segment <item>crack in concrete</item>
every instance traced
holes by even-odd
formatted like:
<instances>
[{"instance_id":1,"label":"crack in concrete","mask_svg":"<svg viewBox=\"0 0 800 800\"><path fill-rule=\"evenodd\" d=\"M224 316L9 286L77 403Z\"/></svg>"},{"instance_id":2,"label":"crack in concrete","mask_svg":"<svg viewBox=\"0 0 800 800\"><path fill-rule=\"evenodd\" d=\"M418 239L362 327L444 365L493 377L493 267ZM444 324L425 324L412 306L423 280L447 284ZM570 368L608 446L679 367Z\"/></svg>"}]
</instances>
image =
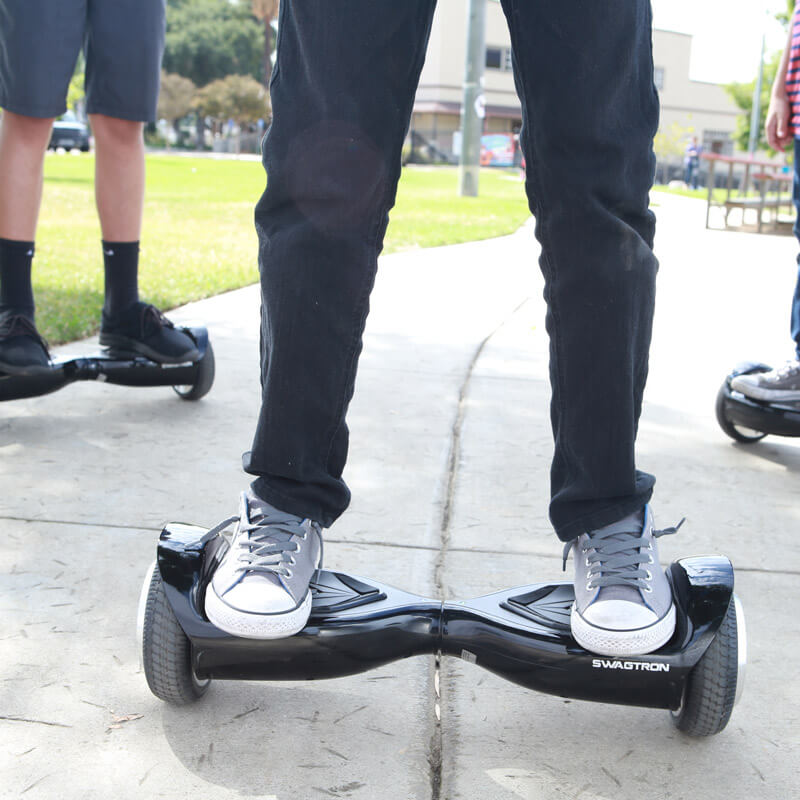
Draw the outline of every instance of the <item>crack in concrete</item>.
<instances>
[{"instance_id":1,"label":"crack in concrete","mask_svg":"<svg viewBox=\"0 0 800 800\"><path fill-rule=\"evenodd\" d=\"M447 554L450 550L451 531L461 454L461 441L463 426L466 415L468 393L476 366L487 344L531 299L526 297L478 345L467 367L458 395L455 419L451 429L450 446L446 466L445 488L439 530L439 541L438 554L434 564L433 582L438 596L444 601L444 570ZM436 655L434 671L434 718L428 757L430 776L431 800L440 800L442 788L443 752L442 719L442 660L440 652Z\"/></svg>"}]
</instances>

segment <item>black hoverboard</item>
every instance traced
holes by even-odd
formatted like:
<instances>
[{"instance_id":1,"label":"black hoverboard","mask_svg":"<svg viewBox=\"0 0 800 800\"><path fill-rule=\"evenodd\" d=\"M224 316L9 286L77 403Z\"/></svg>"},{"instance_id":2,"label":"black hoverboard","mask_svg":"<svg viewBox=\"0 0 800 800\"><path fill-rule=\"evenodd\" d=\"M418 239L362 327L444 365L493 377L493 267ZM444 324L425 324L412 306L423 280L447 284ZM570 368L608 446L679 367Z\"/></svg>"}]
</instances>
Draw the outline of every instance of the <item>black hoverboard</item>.
<instances>
[{"instance_id":1,"label":"black hoverboard","mask_svg":"<svg viewBox=\"0 0 800 800\"><path fill-rule=\"evenodd\" d=\"M313 603L309 622L300 633L284 639L258 640L233 637L210 624L203 611L206 587L229 543L220 533L210 538L204 528L170 523L161 534L156 561L146 577L140 599L138 624L144 673L152 693L166 702L185 705L204 695L212 679L267 680L313 680L357 674L409 656L446 654L473 663L524 687L563 697L670 710L676 726L690 735L711 735L723 730L742 689L746 656L744 619L741 605L733 592L734 572L728 559L718 556L686 558L672 564L668 571L678 612L675 635L661 650L642 657L602 657L581 649L571 636L569 618L574 597L572 583L533 584L459 602L444 602L414 595L369 579L322 570L312 585Z\"/></svg>"},{"instance_id":2,"label":"black hoverboard","mask_svg":"<svg viewBox=\"0 0 800 800\"><path fill-rule=\"evenodd\" d=\"M732 379L740 375L763 373L771 370L771 366L761 363L745 362L740 364L727 376L718 393L716 401L716 415L719 425L726 434L736 441L745 444L758 442L769 434L781 436L800 437L800 402L790 402L778 404L752 399L732 389L730 383Z\"/></svg>"},{"instance_id":3,"label":"black hoverboard","mask_svg":"<svg viewBox=\"0 0 800 800\"><path fill-rule=\"evenodd\" d=\"M106 349L96 354L79 357L61 357L52 360L50 367L32 374L22 375L12 375L0 371L0 401L20 399L51 393L73 382L97 380L113 384L138 387L161 386L171 386L180 397L187 400L196 400L207 394L213 384L215 372L214 355L206 328L202 327L179 328L192 338L199 352L199 357L193 361L176 364L161 364L139 354Z\"/></svg>"}]
</instances>

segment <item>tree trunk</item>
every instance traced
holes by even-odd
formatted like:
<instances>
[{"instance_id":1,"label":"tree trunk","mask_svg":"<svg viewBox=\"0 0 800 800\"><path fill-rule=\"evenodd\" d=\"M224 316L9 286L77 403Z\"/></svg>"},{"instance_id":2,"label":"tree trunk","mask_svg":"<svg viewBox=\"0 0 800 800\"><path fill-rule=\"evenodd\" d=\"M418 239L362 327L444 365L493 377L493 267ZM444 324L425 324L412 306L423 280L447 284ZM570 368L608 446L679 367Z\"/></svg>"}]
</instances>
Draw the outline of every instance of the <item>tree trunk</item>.
<instances>
[{"instance_id":1,"label":"tree trunk","mask_svg":"<svg viewBox=\"0 0 800 800\"><path fill-rule=\"evenodd\" d=\"M197 116L196 131L196 147L200 150L205 150L205 139L204 135L205 131L205 117L202 112L198 112Z\"/></svg>"}]
</instances>

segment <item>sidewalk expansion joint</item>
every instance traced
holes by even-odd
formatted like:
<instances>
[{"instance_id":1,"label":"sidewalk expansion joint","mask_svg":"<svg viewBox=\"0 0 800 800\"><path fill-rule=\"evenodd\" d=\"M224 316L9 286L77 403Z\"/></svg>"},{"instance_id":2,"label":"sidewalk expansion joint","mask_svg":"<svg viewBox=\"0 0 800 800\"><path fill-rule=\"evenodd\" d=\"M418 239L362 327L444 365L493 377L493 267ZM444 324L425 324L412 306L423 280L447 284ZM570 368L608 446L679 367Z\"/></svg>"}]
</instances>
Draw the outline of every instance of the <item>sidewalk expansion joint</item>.
<instances>
[{"instance_id":1,"label":"sidewalk expansion joint","mask_svg":"<svg viewBox=\"0 0 800 800\"><path fill-rule=\"evenodd\" d=\"M444 600L444 571L446 558L450 548L451 532L461 456L461 444L463 425L466 417L468 393L476 366L488 343L531 299L525 298L480 342L469 363L459 390L455 418L451 430L449 454L446 462L445 479L441 482L445 486L439 530L439 552L435 561L433 581L438 596ZM442 716L442 658L437 656L434 669L434 715L428 760L430 771L431 800L440 800L442 791L443 751Z\"/></svg>"}]
</instances>

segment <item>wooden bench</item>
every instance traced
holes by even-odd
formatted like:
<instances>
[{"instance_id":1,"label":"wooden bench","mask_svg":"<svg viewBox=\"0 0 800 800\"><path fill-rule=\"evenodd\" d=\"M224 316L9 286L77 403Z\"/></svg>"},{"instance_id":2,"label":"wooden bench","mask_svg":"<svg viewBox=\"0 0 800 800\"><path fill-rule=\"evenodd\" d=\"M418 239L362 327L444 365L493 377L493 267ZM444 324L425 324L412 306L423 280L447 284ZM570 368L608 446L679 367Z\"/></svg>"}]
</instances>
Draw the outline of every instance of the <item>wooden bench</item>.
<instances>
[{"instance_id":1,"label":"wooden bench","mask_svg":"<svg viewBox=\"0 0 800 800\"><path fill-rule=\"evenodd\" d=\"M746 211L751 210L756 212L756 228L760 234L763 230L765 222L764 215L766 211L771 217L771 230L778 230L779 214L782 208L792 209L791 187L793 176L782 172L778 164L747 158L739 158L711 153L700 156L709 163L707 211L706 216L706 228L709 227L710 212L712 207L723 209L726 230L730 226L729 221L730 212L735 209L740 209L744 226ZM713 196L715 167L717 163L728 165L725 199L717 202ZM733 187L734 169L737 165L744 166L744 178L738 190ZM758 192L758 196L747 196L752 181Z\"/></svg>"}]
</instances>

